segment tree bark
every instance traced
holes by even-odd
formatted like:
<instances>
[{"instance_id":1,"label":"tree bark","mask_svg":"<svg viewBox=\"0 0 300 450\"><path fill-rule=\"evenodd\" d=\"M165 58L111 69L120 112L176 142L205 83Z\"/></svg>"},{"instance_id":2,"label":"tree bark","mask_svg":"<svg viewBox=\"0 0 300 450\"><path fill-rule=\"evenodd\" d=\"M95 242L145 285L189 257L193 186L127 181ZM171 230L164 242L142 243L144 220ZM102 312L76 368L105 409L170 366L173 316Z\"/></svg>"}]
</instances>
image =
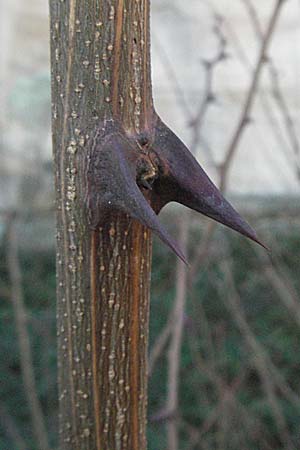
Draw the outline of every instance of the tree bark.
<instances>
[{"instance_id":1,"label":"tree bark","mask_svg":"<svg viewBox=\"0 0 300 450\"><path fill-rule=\"evenodd\" d=\"M155 214L168 202L176 201L220 222L259 243L257 235L223 197L178 137L162 122L153 109L150 70L149 0L50 0L53 133L57 207L58 347L61 448L76 450L146 450L147 362L149 291L151 248L151 228L185 262L185 256L160 224Z\"/></svg>"},{"instance_id":2,"label":"tree bark","mask_svg":"<svg viewBox=\"0 0 300 450\"><path fill-rule=\"evenodd\" d=\"M149 0L84 0L50 0L52 89L52 118L57 217L57 315L60 419L60 448L66 450L142 450L146 449L147 365L149 293L151 254L151 232L139 223L123 213L110 212L104 223L92 231L89 225L84 200L86 193L85 167L86 154L95 129L106 120L117 118L129 135L146 135L153 116L150 73L149 38Z\"/></svg>"}]
</instances>

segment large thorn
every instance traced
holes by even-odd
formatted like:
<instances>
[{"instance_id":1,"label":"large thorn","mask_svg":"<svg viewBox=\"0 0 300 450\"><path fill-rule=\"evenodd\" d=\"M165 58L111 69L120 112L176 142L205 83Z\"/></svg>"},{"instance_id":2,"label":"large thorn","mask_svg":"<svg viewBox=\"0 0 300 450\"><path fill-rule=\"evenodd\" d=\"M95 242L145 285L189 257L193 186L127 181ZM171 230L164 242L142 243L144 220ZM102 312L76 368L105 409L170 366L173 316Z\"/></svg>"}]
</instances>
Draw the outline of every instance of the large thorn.
<instances>
[{"instance_id":1,"label":"large thorn","mask_svg":"<svg viewBox=\"0 0 300 450\"><path fill-rule=\"evenodd\" d=\"M87 201L90 226L95 229L105 221L110 211L114 210L123 212L127 214L155 232L176 254L180 258L186 263L186 258L173 240L159 222L157 217L140 190L136 182L136 176L137 158L140 150L135 150L132 143L115 123L111 121L95 134L89 157L87 172Z\"/></svg>"},{"instance_id":2,"label":"large thorn","mask_svg":"<svg viewBox=\"0 0 300 450\"><path fill-rule=\"evenodd\" d=\"M260 242L255 232L250 226L237 212L223 196L204 171L190 152L177 136L158 118L156 126L156 133L152 148L160 160L162 175L155 186L157 195L164 198L164 203L171 201L176 201L213 219L249 238L266 248L264 244Z\"/></svg>"}]
</instances>

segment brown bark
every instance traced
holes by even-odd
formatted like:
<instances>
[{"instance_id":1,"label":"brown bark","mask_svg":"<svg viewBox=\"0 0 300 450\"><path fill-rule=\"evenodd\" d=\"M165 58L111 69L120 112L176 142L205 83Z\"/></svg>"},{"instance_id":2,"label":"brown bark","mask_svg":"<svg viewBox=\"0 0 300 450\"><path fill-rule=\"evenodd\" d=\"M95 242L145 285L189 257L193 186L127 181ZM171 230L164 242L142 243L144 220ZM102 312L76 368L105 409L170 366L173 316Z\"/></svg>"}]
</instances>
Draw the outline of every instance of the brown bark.
<instances>
[{"instance_id":1,"label":"brown bark","mask_svg":"<svg viewBox=\"0 0 300 450\"><path fill-rule=\"evenodd\" d=\"M85 194L84 163L91 136L97 124L112 117L118 118L128 134L140 134L146 132L152 117L152 106L149 51L149 0L119 0L105 1L50 0L51 30L53 139L56 178L57 216L57 308L60 418L60 449L94 450L117 449L142 450L146 448L146 437L147 371L146 362L148 335L149 286L151 251L151 232L123 213L111 213L102 226L93 231L89 227L84 199Z\"/></svg>"},{"instance_id":2,"label":"brown bark","mask_svg":"<svg viewBox=\"0 0 300 450\"><path fill-rule=\"evenodd\" d=\"M149 38L149 12L150 0L64 0L50 0L53 114L53 140L56 178L57 212L58 335L61 442L62 448L142 450L146 448L145 430L147 394L146 367L151 240L149 229L153 231L185 262L185 257L176 244L160 224L155 214L168 202L176 201L216 220L257 242L256 234L223 197L181 141L154 113L151 90Z\"/></svg>"}]
</instances>

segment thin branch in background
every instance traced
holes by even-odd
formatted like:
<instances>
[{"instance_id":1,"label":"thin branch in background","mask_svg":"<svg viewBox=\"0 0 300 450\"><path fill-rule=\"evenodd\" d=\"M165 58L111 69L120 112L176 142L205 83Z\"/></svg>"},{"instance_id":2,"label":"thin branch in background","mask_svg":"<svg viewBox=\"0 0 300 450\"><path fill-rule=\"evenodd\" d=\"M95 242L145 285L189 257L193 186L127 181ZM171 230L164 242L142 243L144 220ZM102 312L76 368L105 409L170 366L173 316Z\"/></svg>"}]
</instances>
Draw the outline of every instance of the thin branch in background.
<instances>
[{"instance_id":1,"label":"thin branch in background","mask_svg":"<svg viewBox=\"0 0 300 450\"><path fill-rule=\"evenodd\" d=\"M205 116L210 105L216 101L213 85L213 77L217 66L227 58L226 48L227 44L222 28L223 20L221 16L215 15L214 19L215 21L213 28L213 32L217 39L217 50L214 57L202 61L204 69L205 79L203 90L203 96L193 118L190 122L190 125L192 129L192 140L190 146L191 152L195 154L201 138L201 131L204 125ZM212 159L212 155L208 156Z\"/></svg>"},{"instance_id":2,"label":"thin branch in background","mask_svg":"<svg viewBox=\"0 0 300 450\"><path fill-rule=\"evenodd\" d=\"M33 367L33 360L31 350L29 333L27 327L27 316L24 302L22 286L22 279L21 270L18 253L18 236L16 230L16 224L13 215L8 223L7 232L7 262L11 287L11 297L16 325L16 330L20 353L20 363L23 380L24 391L26 396L31 416L33 431L38 447L43 450L49 450L48 438L44 419L41 406L38 397Z\"/></svg>"},{"instance_id":3,"label":"thin branch in background","mask_svg":"<svg viewBox=\"0 0 300 450\"><path fill-rule=\"evenodd\" d=\"M227 149L225 160L221 168L221 188L225 191L228 173L242 135L244 129L248 122L255 96L256 97L261 71L264 64L267 60L267 50L274 31L275 25L278 19L282 1L278 1L275 6L267 31L263 40L258 60L253 75L250 87L242 109L242 113L231 141ZM190 112L185 106L183 100L184 96L177 81L175 71L172 75L174 82L174 89L180 104L185 114L188 118L192 126L192 151L201 141L201 131L204 120L203 120L209 104L213 102L212 77L210 73L211 65L207 64L206 81L203 98L194 120L190 121ZM277 406L276 394L274 394L274 387L270 390L270 384L264 384L269 401L275 409L275 420L283 437L283 439L287 444L287 448L293 448L290 444L288 435L286 436L286 430L284 418L280 410ZM189 280L192 285L199 263L199 255L201 264L210 253L210 241L215 227L213 223L209 224L205 231L204 236L201 241L201 251L192 267L193 276ZM278 372L271 363L270 368L270 373L279 389L290 401L292 398L295 404L299 401L287 385ZM178 412L173 408L166 407L165 412L170 424L178 423ZM166 326L161 335L163 344L160 348L160 355L169 337L169 328ZM178 426L176 431L172 433L173 441L169 449L178 448ZM191 432L193 436L192 442L194 443L200 435L194 428ZM271 116L271 123L275 133L276 127L274 121ZM178 398L177 387L172 395ZM242 404L236 403L236 408L242 408ZM260 441L265 442L266 448L269 448L268 444L264 439ZM244 418L249 416L246 410L245 411ZM269 362L268 357L264 362ZM198 444L203 445L201 440ZM168 65L172 68L171 64Z\"/></svg>"},{"instance_id":4,"label":"thin branch in background","mask_svg":"<svg viewBox=\"0 0 300 450\"><path fill-rule=\"evenodd\" d=\"M264 36L261 41L261 47L251 82L236 128L225 152L225 158L223 163L220 168L220 190L225 191L227 180L227 174L229 170L236 152L245 127L249 121L250 114L257 91L259 83L261 72L264 65L267 60L267 52L276 27L284 0L277 0Z\"/></svg>"},{"instance_id":5,"label":"thin branch in background","mask_svg":"<svg viewBox=\"0 0 300 450\"><path fill-rule=\"evenodd\" d=\"M166 347L170 336L172 331L173 320L172 315L172 313L169 317L167 324L163 327L162 331L159 334L151 349L149 356L148 363L148 375L150 378L154 370L156 364Z\"/></svg>"},{"instance_id":6,"label":"thin branch in background","mask_svg":"<svg viewBox=\"0 0 300 450\"><path fill-rule=\"evenodd\" d=\"M18 429L17 425L14 420L11 416L5 409L3 405L0 405L0 421L3 425L6 433L10 440L13 442L15 450L27 450L27 446Z\"/></svg>"},{"instance_id":7,"label":"thin branch in background","mask_svg":"<svg viewBox=\"0 0 300 450\"><path fill-rule=\"evenodd\" d=\"M168 376L167 389L166 410L174 416L167 424L167 434L168 450L179 450L178 423L177 424L178 409L178 399L179 377L179 373L181 357L182 338L183 334L187 283L187 269L184 263L183 263L178 259L177 263L176 282L176 294L175 298L172 333L170 337L170 342L168 350ZM187 221L183 219L179 224L179 245L185 253L187 248L188 230Z\"/></svg>"},{"instance_id":8,"label":"thin branch in background","mask_svg":"<svg viewBox=\"0 0 300 450\"><path fill-rule=\"evenodd\" d=\"M206 225L204 229L203 235L201 236L201 240L195 253L190 267L189 276L189 285L192 286L196 279L199 267L203 268L204 264L207 264L211 255L211 246L214 234L216 227L216 222L208 220Z\"/></svg>"},{"instance_id":9,"label":"thin branch in background","mask_svg":"<svg viewBox=\"0 0 300 450\"><path fill-rule=\"evenodd\" d=\"M291 317L294 319L300 328L300 300L298 294L291 281L289 277L285 274L268 258L259 251L260 250L255 248L256 253L258 257L262 264L263 269L263 273L276 293L279 299L283 305L287 308L290 313Z\"/></svg>"},{"instance_id":10,"label":"thin branch in background","mask_svg":"<svg viewBox=\"0 0 300 450\"><path fill-rule=\"evenodd\" d=\"M223 413L227 404L231 404L235 405L238 401L236 398L236 396L243 383L244 380L247 374L246 368L241 368L240 372L234 381L229 384L223 380L214 367L209 366L203 359L199 357L199 352L195 352L194 355L195 360L197 363L199 373L205 373L217 389L219 394L219 402L215 408L202 424L199 430L199 441L204 434L205 434L212 428L214 424L218 422L222 423L222 415L227 415Z\"/></svg>"},{"instance_id":11,"label":"thin branch in background","mask_svg":"<svg viewBox=\"0 0 300 450\"><path fill-rule=\"evenodd\" d=\"M225 413L223 406L225 402L230 403L230 408L234 410L240 418L242 422L243 429L247 430L248 436L255 440L255 439L265 443L266 433L260 418L252 416L251 412L241 403L237 395L239 390L242 389L242 384L247 377L248 373L247 371L248 367L241 367L238 376L228 386L226 381L224 381L217 371L217 368L212 364L207 362L206 358L202 358L199 352L195 347L195 336L192 335L189 342L195 365L198 369L199 373L206 375L212 384L217 390L219 394L219 402L215 408L205 421L198 431L199 442L202 442L202 440L211 427L217 423L218 419L222 417ZM234 422L231 426L235 427ZM267 444L265 448L268 448Z\"/></svg>"},{"instance_id":12,"label":"thin branch in background","mask_svg":"<svg viewBox=\"0 0 300 450\"><path fill-rule=\"evenodd\" d=\"M171 320L171 327L167 324L163 331L156 342L150 355L150 369L153 370L153 363L161 353L170 335L170 342L168 352L168 368L169 372L168 385L168 394L166 402L166 406L164 410L169 418L167 425L168 445L168 450L177 450L179 445L178 440L178 422L177 418L178 400L178 390L180 359L184 322L184 314L186 299L187 282L186 269L182 264L178 263L176 281L177 279L176 296L173 310L170 314L168 324ZM186 103L175 73L167 56L160 45L156 44L169 76L173 83L175 93L179 103L189 120L190 125L192 129L192 139L190 147L191 152L194 154L201 138L201 128L209 106L214 101L213 86L213 74L216 67L226 56L226 41L221 30L222 21L220 17L215 17L214 33L217 35L218 47L216 55L203 63L205 70L205 81L204 92L195 115L192 116ZM183 215L180 225L181 248L187 247L188 229L189 228L187 214Z\"/></svg>"},{"instance_id":13,"label":"thin branch in background","mask_svg":"<svg viewBox=\"0 0 300 450\"><path fill-rule=\"evenodd\" d=\"M248 123L253 103L257 90L262 68L267 59L266 54L271 41L283 2L283 0L277 0L266 32L261 44L261 48L250 85L236 129L228 146L225 159L220 168L220 190L225 192L228 173L246 124ZM216 57L206 65L209 69L206 80L208 80L202 102L192 123L192 146L191 150L193 153L199 142L199 134L204 118L204 114L207 110L207 107L213 97L211 86L212 75L210 69L224 59L226 42L219 26L222 21L222 19L217 26L217 22L214 29L220 39L219 50ZM208 252L210 244L216 225L214 222L209 222L204 233L204 239L202 239L202 244L197 252L191 265L191 271L192 275L189 279L193 280L197 268L203 261ZM178 94L178 90L176 87L175 93L179 99L183 96L182 92ZM176 77L173 70L173 78ZM214 17L219 18L218 14ZM175 85L178 86L177 80Z\"/></svg>"},{"instance_id":14,"label":"thin branch in background","mask_svg":"<svg viewBox=\"0 0 300 450\"><path fill-rule=\"evenodd\" d=\"M187 276L186 267L178 261L176 280L176 295L173 316L174 321L168 352L168 394L166 402L166 410L175 414L175 417L167 422L167 428L168 450L178 450L179 446L178 435L178 422L177 418L178 400L179 371L180 365L180 355L182 343L187 286ZM197 111L190 124L192 131L192 139L190 147L191 152L195 154L200 138L200 134L202 125L209 106L214 101L213 88L213 74L216 67L225 57L226 41L221 31L221 19L216 16L214 30L219 43L216 56L211 59L204 62L206 80L203 97L200 103ZM181 248L186 249L187 247L189 224L185 213L180 223L180 233Z\"/></svg>"},{"instance_id":15,"label":"thin branch in background","mask_svg":"<svg viewBox=\"0 0 300 450\"><path fill-rule=\"evenodd\" d=\"M294 163L296 166L297 171L297 175L300 181L300 147L299 140L297 134L295 125L290 112L289 107L282 92L279 80L278 72L272 60L268 58L268 67L271 81L272 91L273 96L278 106L278 108L282 115L283 120L285 124L286 129L294 154ZM242 0L248 13L252 23L257 36L260 41L261 41L263 37L263 33L260 21L255 7L251 0Z\"/></svg>"},{"instance_id":16,"label":"thin branch in background","mask_svg":"<svg viewBox=\"0 0 300 450\"><path fill-rule=\"evenodd\" d=\"M10 301L11 296L10 289L6 287L1 287L0 290L0 296L2 300L6 300Z\"/></svg>"},{"instance_id":17,"label":"thin branch in background","mask_svg":"<svg viewBox=\"0 0 300 450\"><path fill-rule=\"evenodd\" d=\"M154 39L154 44L157 48L158 54L162 62L168 78L172 83L174 95L188 123L192 130L192 136L191 143L189 147L191 151L194 155L200 142L205 143L201 135L201 130L203 126L206 113L210 105L216 101L213 88L213 75L216 68L219 64L227 58L226 47L226 40L222 30L223 19L219 14L214 14L214 19L213 32L217 39L217 49L216 53L213 57L202 61L202 65L204 69L204 74L205 78L204 85L201 89L203 93L195 114L192 112L189 105L185 99L184 92L181 87L171 61L170 60L159 40ZM211 158L211 150L207 142L205 147Z\"/></svg>"},{"instance_id":18,"label":"thin branch in background","mask_svg":"<svg viewBox=\"0 0 300 450\"><path fill-rule=\"evenodd\" d=\"M268 122L272 132L278 143L278 147L284 154L288 162L291 166L292 170L294 170L294 157L291 161L291 155L289 149L289 143L285 135L284 136L280 122L274 113L272 104L267 94L261 92L257 99L260 103L265 116ZM230 43L234 46L235 52L238 58L248 72L252 73L253 69L252 64L247 54L244 50L242 44L238 35L235 31L234 26L224 16L223 20L226 33L230 38Z\"/></svg>"},{"instance_id":19,"label":"thin branch in background","mask_svg":"<svg viewBox=\"0 0 300 450\"><path fill-rule=\"evenodd\" d=\"M226 290L228 290L228 294L224 303L232 315L245 341L253 353L254 357L253 362L260 376L263 388L267 397L280 437L280 438L286 449L296 449L292 442L288 431L285 419L277 399L276 389L273 378L271 375L265 351L264 350L257 340L246 320L240 304L240 300L238 292L234 282L230 261L228 258L227 262L221 263L221 268L225 278L226 284ZM219 286L221 295L224 291L224 286Z\"/></svg>"},{"instance_id":20,"label":"thin branch in background","mask_svg":"<svg viewBox=\"0 0 300 450\"><path fill-rule=\"evenodd\" d=\"M226 190L227 180L232 163L237 151L239 143L249 119L259 83L262 68L267 59L267 52L273 36L280 14L284 0L277 0L263 39L261 43L261 47L250 84L242 109L241 113L234 132L225 153L225 158L220 168L220 189L222 193ZM205 256L209 249L210 245L216 226L216 222L209 222L206 231L204 232L205 242L199 247L199 251L195 255L191 267L192 274L195 275L199 266L199 263L202 263Z\"/></svg>"},{"instance_id":21,"label":"thin branch in background","mask_svg":"<svg viewBox=\"0 0 300 450\"><path fill-rule=\"evenodd\" d=\"M291 388L287 383L284 377L274 364L268 354L260 343L256 338L250 327L248 327L248 334L247 332L249 346L251 347L254 353L257 353L265 359L265 365L268 369L278 389L286 400L290 402L294 406L297 411L300 407L300 398L298 394L294 392ZM225 267L230 261L227 256L226 260L220 261L220 266ZM215 281L218 287L218 281L215 277ZM224 292L223 286L220 293ZM245 323L247 324L245 317L244 319ZM227 255L229 252L227 250ZM227 306L227 303L224 305Z\"/></svg>"},{"instance_id":22,"label":"thin branch in background","mask_svg":"<svg viewBox=\"0 0 300 450\"><path fill-rule=\"evenodd\" d=\"M291 315L300 327L300 305L298 297L296 292L290 281L290 280L283 278L279 272L273 267L273 266L269 265L264 267L264 272L267 278L271 285L274 289L282 303L286 306L286 308L290 311Z\"/></svg>"}]
</instances>

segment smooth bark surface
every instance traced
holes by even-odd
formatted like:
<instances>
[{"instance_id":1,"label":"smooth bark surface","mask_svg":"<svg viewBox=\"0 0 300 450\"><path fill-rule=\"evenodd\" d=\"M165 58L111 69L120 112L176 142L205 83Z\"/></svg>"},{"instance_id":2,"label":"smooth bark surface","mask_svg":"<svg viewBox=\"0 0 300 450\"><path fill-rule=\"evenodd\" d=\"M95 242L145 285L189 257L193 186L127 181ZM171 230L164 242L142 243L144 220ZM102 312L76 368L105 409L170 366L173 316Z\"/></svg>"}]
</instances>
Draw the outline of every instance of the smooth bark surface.
<instances>
[{"instance_id":1,"label":"smooth bark surface","mask_svg":"<svg viewBox=\"0 0 300 450\"><path fill-rule=\"evenodd\" d=\"M85 0L50 0L51 32L52 104L53 141L56 179L57 221L57 302L60 420L60 449L85 450L119 449L142 450L146 448L145 428L146 424L147 384L146 362L148 335L149 286L151 251L151 232L122 213L111 214L106 223L95 231L91 231L87 221L87 213L84 201L86 187L84 173L85 155L95 128L105 119L117 117L127 132L133 134L145 133L152 116L149 49L149 1L115 0Z\"/></svg>"}]
</instances>

